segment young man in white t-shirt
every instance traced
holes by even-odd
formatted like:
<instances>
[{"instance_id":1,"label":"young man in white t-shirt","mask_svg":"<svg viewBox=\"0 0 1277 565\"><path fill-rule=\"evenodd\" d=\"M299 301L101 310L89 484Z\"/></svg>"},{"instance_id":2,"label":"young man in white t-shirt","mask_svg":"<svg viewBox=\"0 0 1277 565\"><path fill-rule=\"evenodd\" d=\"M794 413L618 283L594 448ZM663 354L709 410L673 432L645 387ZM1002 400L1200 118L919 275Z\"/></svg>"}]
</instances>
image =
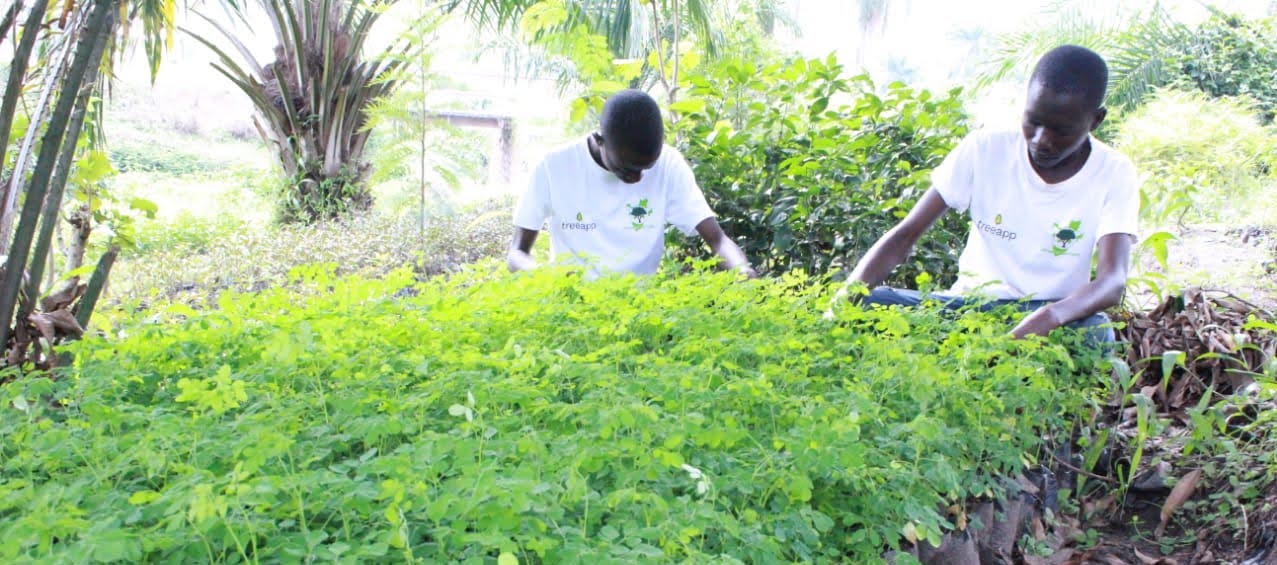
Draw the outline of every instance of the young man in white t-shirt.
<instances>
[{"instance_id":1,"label":"young man in white t-shirt","mask_svg":"<svg viewBox=\"0 0 1277 565\"><path fill-rule=\"evenodd\" d=\"M948 294L935 296L957 307L968 297L981 296L1000 302L1015 302L1032 311L1012 331L1013 336L1044 335L1061 326L1100 328L1100 339L1112 342L1113 334L1102 311L1119 303L1124 290L1138 221L1138 183L1135 168L1127 158L1090 135L1106 117L1103 99L1107 82L1107 67L1101 56L1080 46L1061 46L1042 56L1030 79L1021 132L977 132L967 136L932 174L932 188L925 193L905 219L881 237L857 265L851 278L873 289L864 302L893 305L915 305L920 301L917 292L877 287L907 256L920 237L949 209L968 212L972 223L968 241L959 260L959 278ZM1098 252L1094 278L1091 258Z\"/></svg>"},{"instance_id":2,"label":"young man in white t-shirt","mask_svg":"<svg viewBox=\"0 0 1277 565\"><path fill-rule=\"evenodd\" d=\"M553 257L586 266L590 278L606 272L655 273L663 256L666 226L671 224L687 234L698 233L719 257L724 268L737 270L751 277L757 276L739 247L724 234L682 154L664 143L663 121L658 104L647 93L628 89L610 97L604 105L599 131L549 154L535 169L527 191L520 200L514 212L514 235L506 261L513 272L537 267L529 253L543 225L548 225Z\"/></svg>"}]
</instances>

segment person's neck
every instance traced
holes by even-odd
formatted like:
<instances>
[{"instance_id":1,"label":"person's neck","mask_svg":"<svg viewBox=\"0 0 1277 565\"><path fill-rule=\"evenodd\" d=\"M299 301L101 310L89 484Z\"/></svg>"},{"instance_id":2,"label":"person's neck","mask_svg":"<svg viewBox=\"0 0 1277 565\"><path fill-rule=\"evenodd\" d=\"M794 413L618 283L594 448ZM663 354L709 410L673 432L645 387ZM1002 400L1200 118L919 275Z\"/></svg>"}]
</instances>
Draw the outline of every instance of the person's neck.
<instances>
[{"instance_id":1,"label":"person's neck","mask_svg":"<svg viewBox=\"0 0 1277 565\"><path fill-rule=\"evenodd\" d=\"M1069 180L1078 174L1085 165L1092 150L1092 141L1089 136L1081 147L1062 162L1054 167L1047 169L1040 168L1030 160L1031 165L1038 176L1045 182L1049 184L1057 184Z\"/></svg>"},{"instance_id":2,"label":"person's neck","mask_svg":"<svg viewBox=\"0 0 1277 565\"><path fill-rule=\"evenodd\" d=\"M591 135L587 137L587 149L589 154L592 159L599 167L605 171L608 171L607 167L603 164L600 147L598 145L597 139L595 135Z\"/></svg>"}]
</instances>

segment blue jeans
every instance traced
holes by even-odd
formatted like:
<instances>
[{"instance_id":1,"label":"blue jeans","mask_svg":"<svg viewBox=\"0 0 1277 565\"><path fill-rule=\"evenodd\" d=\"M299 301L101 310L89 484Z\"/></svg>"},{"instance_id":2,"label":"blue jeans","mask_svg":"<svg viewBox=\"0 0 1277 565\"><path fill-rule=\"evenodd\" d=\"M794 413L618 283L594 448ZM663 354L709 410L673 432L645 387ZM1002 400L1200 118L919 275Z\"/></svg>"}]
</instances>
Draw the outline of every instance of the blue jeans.
<instances>
[{"instance_id":1,"label":"blue jeans","mask_svg":"<svg viewBox=\"0 0 1277 565\"><path fill-rule=\"evenodd\" d=\"M1115 333L1107 316L1101 312L1065 325L1085 333L1087 343L1106 349L1115 341ZM919 292L914 290L898 289L883 286L874 289L861 302L866 305L875 304L887 306L919 306L923 300ZM983 311L1009 305L1015 306L1023 311L1034 311L1054 301L1044 300L992 300L979 303L978 309ZM933 293L927 297L935 300L952 309L962 308L968 304L968 298Z\"/></svg>"}]
</instances>

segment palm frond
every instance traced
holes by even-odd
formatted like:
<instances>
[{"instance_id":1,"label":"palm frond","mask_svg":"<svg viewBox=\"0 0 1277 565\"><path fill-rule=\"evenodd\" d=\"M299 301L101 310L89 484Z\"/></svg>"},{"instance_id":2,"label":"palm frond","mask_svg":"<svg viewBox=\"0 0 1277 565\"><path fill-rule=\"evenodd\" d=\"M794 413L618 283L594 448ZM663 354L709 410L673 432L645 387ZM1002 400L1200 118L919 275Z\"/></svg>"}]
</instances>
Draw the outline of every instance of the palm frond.
<instances>
[{"instance_id":1,"label":"palm frond","mask_svg":"<svg viewBox=\"0 0 1277 565\"><path fill-rule=\"evenodd\" d=\"M1111 105L1122 110L1132 109L1146 98L1155 88L1166 85L1171 81L1174 71L1168 63L1169 59L1185 45L1194 41L1191 31L1184 25L1175 21L1162 8L1155 8L1148 17L1137 20L1115 39L1108 55L1110 72L1109 99Z\"/></svg>"},{"instance_id":2,"label":"palm frond","mask_svg":"<svg viewBox=\"0 0 1277 565\"><path fill-rule=\"evenodd\" d=\"M985 63L976 80L976 88L980 89L1011 77L1025 78L1039 57L1050 49L1063 44L1079 45L1096 51L1108 59L1110 74L1110 99L1117 107L1128 108L1137 103L1154 88L1166 84L1171 75L1165 59L1177 48L1192 40L1191 34L1184 25L1174 20L1169 13L1158 5L1149 10L1107 19L1091 17L1096 11L1081 3L1059 1L1046 6L1042 20L1051 23L1038 29L1028 29L995 37L992 56Z\"/></svg>"}]
</instances>

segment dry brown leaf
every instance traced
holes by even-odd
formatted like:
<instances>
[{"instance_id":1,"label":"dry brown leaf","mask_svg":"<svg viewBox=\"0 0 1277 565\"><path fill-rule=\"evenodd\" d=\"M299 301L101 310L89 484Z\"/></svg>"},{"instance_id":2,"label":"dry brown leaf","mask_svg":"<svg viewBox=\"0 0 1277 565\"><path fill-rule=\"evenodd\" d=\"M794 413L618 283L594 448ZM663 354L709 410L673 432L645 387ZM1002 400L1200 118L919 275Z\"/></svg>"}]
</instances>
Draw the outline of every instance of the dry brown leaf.
<instances>
[{"instance_id":1,"label":"dry brown leaf","mask_svg":"<svg viewBox=\"0 0 1277 565\"><path fill-rule=\"evenodd\" d=\"M82 295L87 287L87 285L75 284L67 284L60 289L43 298L40 302L42 310L47 312L61 309L71 305L74 301Z\"/></svg>"},{"instance_id":2,"label":"dry brown leaf","mask_svg":"<svg viewBox=\"0 0 1277 565\"><path fill-rule=\"evenodd\" d=\"M1106 553L1100 556L1104 562L1110 565L1128 565L1127 561L1115 555Z\"/></svg>"},{"instance_id":3,"label":"dry brown leaf","mask_svg":"<svg viewBox=\"0 0 1277 565\"><path fill-rule=\"evenodd\" d=\"M1146 555L1137 548L1133 550L1136 557L1145 565L1157 565L1163 561L1159 558L1150 557Z\"/></svg>"},{"instance_id":4,"label":"dry brown leaf","mask_svg":"<svg viewBox=\"0 0 1277 565\"><path fill-rule=\"evenodd\" d=\"M54 342L55 336L54 323L46 313L35 313L30 315L28 319L34 324L41 335L50 342Z\"/></svg>"},{"instance_id":5,"label":"dry brown leaf","mask_svg":"<svg viewBox=\"0 0 1277 565\"><path fill-rule=\"evenodd\" d=\"M1175 485L1163 505L1160 516L1160 522L1155 533L1157 537L1161 538L1171 517L1192 495L1202 475L1201 469L1195 469L1179 480Z\"/></svg>"},{"instance_id":6,"label":"dry brown leaf","mask_svg":"<svg viewBox=\"0 0 1277 565\"><path fill-rule=\"evenodd\" d=\"M63 335L70 335L76 337L83 335L84 331L74 316L67 309L61 309L48 312L46 314L57 332Z\"/></svg>"},{"instance_id":7,"label":"dry brown leaf","mask_svg":"<svg viewBox=\"0 0 1277 565\"><path fill-rule=\"evenodd\" d=\"M1086 558L1086 554L1080 554L1070 548L1065 548L1057 551L1047 560L1048 565L1075 565L1083 563Z\"/></svg>"}]
</instances>

